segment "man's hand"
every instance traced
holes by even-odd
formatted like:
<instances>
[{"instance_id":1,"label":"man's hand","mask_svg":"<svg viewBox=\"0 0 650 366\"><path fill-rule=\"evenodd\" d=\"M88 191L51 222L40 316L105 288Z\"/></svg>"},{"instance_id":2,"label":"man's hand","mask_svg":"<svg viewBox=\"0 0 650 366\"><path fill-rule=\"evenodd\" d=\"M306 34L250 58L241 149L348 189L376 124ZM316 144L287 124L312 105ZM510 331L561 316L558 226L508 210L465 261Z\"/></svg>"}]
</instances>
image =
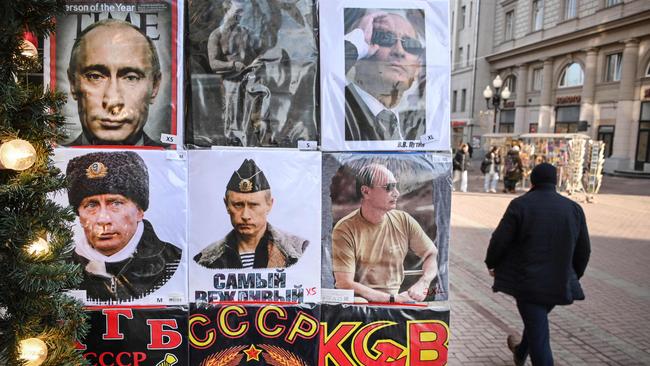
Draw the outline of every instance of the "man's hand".
<instances>
[{"instance_id":1,"label":"man's hand","mask_svg":"<svg viewBox=\"0 0 650 366\"><path fill-rule=\"evenodd\" d=\"M370 57L374 55L378 50L379 46L371 43L373 32L375 19L380 18L388 14L384 12L373 12L375 13L366 14L359 20L356 28L361 29L364 34L364 39L368 47L368 52L366 57Z\"/></svg>"},{"instance_id":2,"label":"man's hand","mask_svg":"<svg viewBox=\"0 0 650 366\"><path fill-rule=\"evenodd\" d=\"M495 270L493 269L488 269L489 274L491 277L495 277Z\"/></svg>"},{"instance_id":3,"label":"man's hand","mask_svg":"<svg viewBox=\"0 0 650 366\"><path fill-rule=\"evenodd\" d=\"M395 297L395 302L398 303L410 303L418 301L414 299L410 296L408 291L403 291L405 292L400 293L396 296Z\"/></svg>"},{"instance_id":4,"label":"man's hand","mask_svg":"<svg viewBox=\"0 0 650 366\"><path fill-rule=\"evenodd\" d=\"M430 283L426 283L425 281L418 281L412 286L408 289L408 296L415 301L424 301L428 293Z\"/></svg>"}]
</instances>

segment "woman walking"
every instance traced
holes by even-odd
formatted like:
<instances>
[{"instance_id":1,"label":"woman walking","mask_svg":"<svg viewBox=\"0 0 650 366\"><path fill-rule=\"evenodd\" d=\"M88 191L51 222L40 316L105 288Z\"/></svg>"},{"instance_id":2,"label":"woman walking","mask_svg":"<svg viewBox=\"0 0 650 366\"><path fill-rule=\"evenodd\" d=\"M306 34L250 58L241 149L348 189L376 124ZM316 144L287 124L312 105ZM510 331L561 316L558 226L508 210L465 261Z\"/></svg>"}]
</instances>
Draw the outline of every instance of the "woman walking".
<instances>
[{"instance_id":1,"label":"woman walking","mask_svg":"<svg viewBox=\"0 0 650 366\"><path fill-rule=\"evenodd\" d=\"M486 154L484 159L481 164L481 171L484 175L484 190L486 193L489 192L496 193L496 189L499 178L499 170L501 162L501 158L497 146L492 146L489 152Z\"/></svg>"},{"instance_id":2,"label":"woman walking","mask_svg":"<svg viewBox=\"0 0 650 366\"><path fill-rule=\"evenodd\" d=\"M453 185L454 191L456 182L460 180L460 192L467 192L468 179L467 172L469 166L470 160L468 150L468 146L466 143L462 143L455 155L453 161L453 168L454 172Z\"/></svg>"}]
</instances>

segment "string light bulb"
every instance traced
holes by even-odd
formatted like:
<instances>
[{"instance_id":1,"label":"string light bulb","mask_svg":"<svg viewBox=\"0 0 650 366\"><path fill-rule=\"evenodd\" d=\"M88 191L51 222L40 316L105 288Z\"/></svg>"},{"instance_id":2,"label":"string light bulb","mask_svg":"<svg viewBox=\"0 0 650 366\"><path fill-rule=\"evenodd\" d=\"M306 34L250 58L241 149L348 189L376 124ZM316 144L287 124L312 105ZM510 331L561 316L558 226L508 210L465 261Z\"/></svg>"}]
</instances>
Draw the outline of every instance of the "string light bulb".
<instances>
[{"instance_id":1,"label":"string light bulb","mask_svg":"<svg viewBox=\"0 0 650 366\"><path fill-rule=\"evenodd\" d=\"M19 356L21 360L25 361L25 366L39 366L46 360L48 352L47 345L41 340L37 338L30 338L19 341Z\"/></svg>"},{"instance_id":2,"label":"string light bulb","mask_svg":"<svg viewBox=\"0 0 650 366\"><path fill-rule=\"evenodd\" d=\"M20 139L15 139L0 145L0 168L9 169L20 171L30 168L36 162L36 152L33 146L28 141Z\"/></svg>"},{"instance_id":3,"label":"string light bulb","mask_svg":"<svg viewBox=\"0 0 650 366\"><path fill-rule=\"evenodd\" d=\"M30 255L35 256L41 256L46 254L50 251L49 244L44 238L39 238L27 246L26 250Z\"/></svg>"}]
</instances>

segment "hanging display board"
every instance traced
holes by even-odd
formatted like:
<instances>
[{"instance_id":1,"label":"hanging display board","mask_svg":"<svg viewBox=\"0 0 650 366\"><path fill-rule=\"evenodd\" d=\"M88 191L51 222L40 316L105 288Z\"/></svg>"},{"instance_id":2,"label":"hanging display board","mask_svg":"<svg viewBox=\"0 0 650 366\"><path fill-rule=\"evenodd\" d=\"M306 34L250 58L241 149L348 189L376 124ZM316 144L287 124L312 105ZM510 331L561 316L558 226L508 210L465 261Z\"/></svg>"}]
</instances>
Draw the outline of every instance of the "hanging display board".
<instances>
[{"instance_id":1,"label":"hanging display board","mask_svg":"<svg viewBox=\"0 0 650 366\"><path fill-rule=\"evenodd\" d=\"M323 155L323 289L351 289L354 283L362 285L363 289L354 292L355 302L415 302L448 299L448 254L450 219L451 185L451 160L448 154L418 153L396 154L327 153Z\"/></svg>"},{"instance_id":2,"label":"hanging display board","mask_svg":"<svg viewBox=\"0 0 650 366\"><path fill-rule=\"evenodd\" d=\"M409 366L438 366L447 365L449 341L449 310L423 307L399 307L393 306L385 307L344 304L322 304L321 309L321 327L319 355L319 366L345 365L359 366L391 364Z\"/></svg>"},{"instance_id":3,"label":"hanging display board","mask_svg":"<svg viewBox=\"0 0 650 366\"><path fill-rule=\"evenodd\" d=\"M450 75L448 1L394 0L333 0L320 3L320 47L328 53L321 58L322 132L322 148L327 151L357 150L448 150L450 145L449 114L449 83Z\"/></svg>"},{"instance_id":4,"label":"hanging display board","mask_svg":"<svg viewBox=\"0 0 650 366\"><path fill-rule=\"evenodd\" d=\"M273 365L296 366L314 366L318 364L318 350L320 310L320 305L308 304L295 305L230 303L211 306L192 307L189 323L190 336L190 365L200 366Z\"/></svg>"},{"instance_id":5,"label":"hanging display board","mask_svg":"<svg viewBox=\"0 0 650 366\"><path fill-rule=\"evenodd\" d=\"M59 143L66 146L95 145L141 145L169 148L181 143L182 89L182 7L174 0L128 0L117 2L105 1L67 0L65 14L56 18L56 32L52 37L46 38L44 68L45 84L69 95L63 110L66 120L65 131L68 136Z\"/></svg>"},{"instance_id":6,"label":"hanging display board","mask_svg":"<svg viewBox=\"0 0 650 366\"><path fill-rule=\"evenodd\" d=\"M190 119L188 123L187 144L194 146L296 147L299 140L311 141L314 147L319 139L318 115L316 107L318 103L317 65L319 52L316 40L315 7L313 0L282 1L278 0L251 0L247 1L211 0L194 0L189 3L189 64L191 87Z\"/></svg>"},{"instance_id":7,"label":"hanging display board","mask_svg":"<svg viewBox=\"0 0 650 366\"><path fill-rule=\"evenodd\" d=\"M88 304L187 304L187 253L186 208L187 174L185 152L169 151L132 151L55 148L54 162L56 166L66 173L68 186L66 191L53 197L55 201L64 206L70 205L77 216L73 226L75 246L71 261L82 265L83 281L71 294Z\"/></svg>"},{"instance_id":8,"label":"hanging display board","mask_svg":"<svg viewBox=\"0 0 650 366\"><path fill-rule=\"evenodd\" d=\"M86 311L90 328L86 338L77 343L77 348L83 353L84 357L92 365L102 366L123 365L158 366L187 365L189 361L188 354L188 310L184 307L153 307L89 307Z\"/></svg>"},{"instance_id":9,"label":"hanging display board","mask_svg":"<svg viewBox=\"0 0 650 366\"><path fill-rule=\"evenodd\" d=\"M189 197L190 287L191 301L201 302L226 301L267 301L318 302L320 298L321 233L320 228L321 196L321 153L292 150L249 149L213 151L189 151Z\"/></svg>"}]
</instances>

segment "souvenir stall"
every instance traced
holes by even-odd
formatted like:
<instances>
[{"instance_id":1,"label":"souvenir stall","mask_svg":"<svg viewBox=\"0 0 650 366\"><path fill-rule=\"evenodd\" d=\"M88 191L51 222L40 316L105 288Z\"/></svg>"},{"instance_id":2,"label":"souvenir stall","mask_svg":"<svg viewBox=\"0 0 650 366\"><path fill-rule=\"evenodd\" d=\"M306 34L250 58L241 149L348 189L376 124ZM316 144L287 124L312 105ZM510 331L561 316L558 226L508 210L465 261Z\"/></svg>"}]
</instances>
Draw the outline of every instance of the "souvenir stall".
<instances>
[{"instance_id":1,"label":"souvenir stall","mask_svg":"<svg viewBox=\"0 0 650 366\"><path fill-rule=\"evenodd\" d=\"M528 169L532 169L535 165L545 162L552 164L558 169L558 189L565 191L572 192L585 191L581 187L585 149L589 140L589 136L581 134L522 134L520 138L526 150L530 155L528 162Z\"/></svg>"}]
</instances>

